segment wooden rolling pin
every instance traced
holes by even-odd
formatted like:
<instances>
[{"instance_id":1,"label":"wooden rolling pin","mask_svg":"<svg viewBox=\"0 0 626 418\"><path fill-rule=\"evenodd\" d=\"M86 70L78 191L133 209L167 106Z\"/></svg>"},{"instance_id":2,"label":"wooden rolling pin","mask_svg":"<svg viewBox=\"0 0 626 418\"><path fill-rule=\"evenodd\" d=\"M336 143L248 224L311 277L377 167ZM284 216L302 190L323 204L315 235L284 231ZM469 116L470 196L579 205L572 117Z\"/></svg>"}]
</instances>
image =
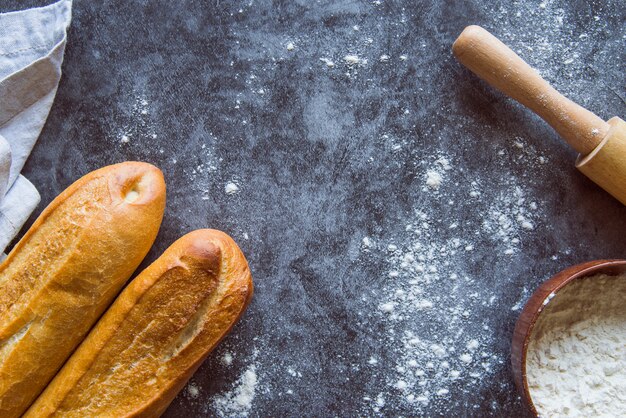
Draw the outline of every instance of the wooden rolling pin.
<instances>
[{"instance_id":1,"label":"wooden rolling pin","mask_svg":"<svg viewBox=\"0 0 626 418\"><path fill-rule=\"evenodd\" d=\"M460 62L491 85L529 108L548 123L580 154L576 162L576 167L588 177L620 201L626 205L626 122L615 116L607 122L563 96L553 88L532 68L503 43L480 26L468 26L453 44L453 53Z\"/></svg>"}]
</instances>

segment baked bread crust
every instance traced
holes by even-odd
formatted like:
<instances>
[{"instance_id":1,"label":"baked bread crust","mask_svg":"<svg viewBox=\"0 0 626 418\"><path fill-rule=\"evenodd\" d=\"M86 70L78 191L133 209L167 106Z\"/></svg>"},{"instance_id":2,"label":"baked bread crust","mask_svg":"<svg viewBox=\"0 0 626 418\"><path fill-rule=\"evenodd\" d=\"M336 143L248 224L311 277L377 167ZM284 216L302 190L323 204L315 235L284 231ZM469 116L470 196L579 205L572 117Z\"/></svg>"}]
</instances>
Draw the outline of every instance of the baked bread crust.
<instances>
[{"instance_id":1,"label":"baked bread crust","mask_svg":"<svg viewBox=\"0 0 626 418\"><path fill-rule=\"evenodd\" d=\"M206 229L191 232L175 242L152 264L141 273L127 286L24 417L159 417L207 356L229 331L244 312L252 296L253 283L246 259L234 241L223 232Z\"/></svg>"},{"instance_id":2,"label":"baked bread crust","mask_svg":"<svg viewBox=\"0 0 626 418\"><path fill-rule=\"evenodd\" d=\"M6 418L19 417L42 391L118 293L121 288L148 252L159 230L165 206L165 184L161 171L150 164L138 162L125 162L100 169L86 175L74 183L51 202L0 266L0 416Z\"/></svg>"}]
</instances>

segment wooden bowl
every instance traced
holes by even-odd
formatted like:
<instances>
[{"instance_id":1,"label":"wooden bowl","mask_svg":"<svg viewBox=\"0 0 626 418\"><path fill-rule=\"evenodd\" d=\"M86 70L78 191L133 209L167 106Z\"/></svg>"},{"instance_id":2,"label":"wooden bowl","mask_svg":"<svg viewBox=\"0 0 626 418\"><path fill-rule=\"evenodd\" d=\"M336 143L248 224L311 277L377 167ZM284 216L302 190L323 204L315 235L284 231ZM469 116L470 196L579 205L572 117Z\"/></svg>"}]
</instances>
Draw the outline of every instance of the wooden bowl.
<instances>
[{"instance_id":1,"label":"wooden bowl","mask_svg":"<svg viewBox=\"0 0 626 418\"><path fill-rule=\"evenodd\" d=\"M617 275L626 273L626 260L597 260L573 266L562 271L543 283L532 295L526 304L519 317L514 330L511 355L512 369L515 383L522 397L534 415L539 415L532 401L527 383L526 362L527 351L533 328L543 309L547 306L546 299L554 297L556 293L572 281L584 277L598 274Z\"/></svg>"}]
</instances>

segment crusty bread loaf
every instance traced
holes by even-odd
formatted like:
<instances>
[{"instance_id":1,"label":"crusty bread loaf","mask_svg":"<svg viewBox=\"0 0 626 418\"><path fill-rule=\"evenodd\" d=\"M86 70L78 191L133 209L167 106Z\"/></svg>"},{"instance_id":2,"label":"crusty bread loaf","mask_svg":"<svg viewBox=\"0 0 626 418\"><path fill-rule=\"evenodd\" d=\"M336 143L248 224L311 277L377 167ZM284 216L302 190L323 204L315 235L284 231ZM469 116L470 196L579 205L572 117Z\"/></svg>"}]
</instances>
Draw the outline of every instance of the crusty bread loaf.
<instances>
[{"instance_id":1,"label":"crusty bread loaf","mask_svg":"<svg viewBox=\"0 0 626 418\"><path fill-rule=\"evenodd\" d=\"M146 163L128 162L99 169L78 180L52 201L0 266L0 417L8 418L20 416L41 392L95 323L148 252L158 232L165 207L165 186L162 174L156 167Z\"/></svg>"},{"instance_id":2,"label":"crusty bread loaf","mask_svg":"<svg viewBox=\"0 0 626 418\"><path fill-rule=\"evenodd\" d=\"M244 311L252 296L253 284L246 260L234 241L224 233L214 230L198 230L185 235L169 247L164 254L135 278L123 291L46 389L26 413L25 417L155 417L160 416L209 353L228 332Z\"/></svg>"}]
</instances>

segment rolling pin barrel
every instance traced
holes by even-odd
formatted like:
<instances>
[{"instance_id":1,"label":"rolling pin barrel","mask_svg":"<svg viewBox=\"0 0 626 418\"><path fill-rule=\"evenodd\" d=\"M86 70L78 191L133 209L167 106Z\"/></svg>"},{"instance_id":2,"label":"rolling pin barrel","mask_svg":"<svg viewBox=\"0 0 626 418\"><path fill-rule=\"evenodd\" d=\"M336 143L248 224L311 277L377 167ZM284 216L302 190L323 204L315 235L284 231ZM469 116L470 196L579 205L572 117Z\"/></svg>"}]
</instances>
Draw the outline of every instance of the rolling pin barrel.
<instances>
[{"instance_id":1,"label":"rolling pin barrel","mask_svg":"<svg viewBox=\"0 0 626 418\"><path fill-rule=\"evenodd\" d=\"M548 123L580 154L587 155L602 141L609 129L609 125L602 119L558 93L533 69L509 48L486 30L478 26L468 26L453 44L453 52L459 61L477 75L496 88L532 110Z\"/></svg>"},{"instance_id":2,"label":"rolling pin barrel","mask_svg":"<svg viewBox=\"0 0 626 418\"><path fill-rule=\"evenodd\" d=\"M495 37L479 26L468 26L453 44L453 53L460 62L491 85L529 108L551 125L580 155L576 163L578 169L626 206L626 123L617 116L606 122L591 112L561 95L544 80L526 63L510 49Z\"/></svg>"}]
</instances>

